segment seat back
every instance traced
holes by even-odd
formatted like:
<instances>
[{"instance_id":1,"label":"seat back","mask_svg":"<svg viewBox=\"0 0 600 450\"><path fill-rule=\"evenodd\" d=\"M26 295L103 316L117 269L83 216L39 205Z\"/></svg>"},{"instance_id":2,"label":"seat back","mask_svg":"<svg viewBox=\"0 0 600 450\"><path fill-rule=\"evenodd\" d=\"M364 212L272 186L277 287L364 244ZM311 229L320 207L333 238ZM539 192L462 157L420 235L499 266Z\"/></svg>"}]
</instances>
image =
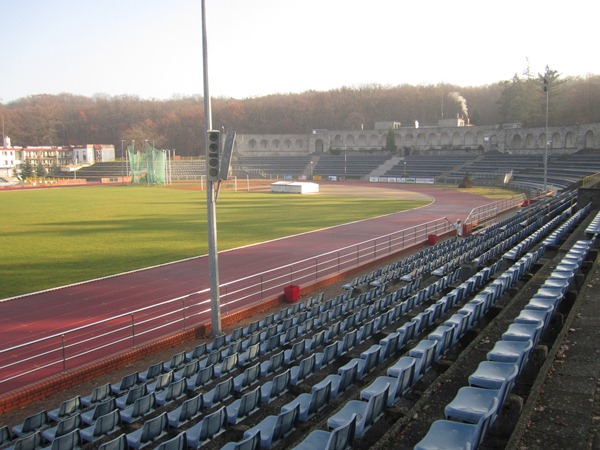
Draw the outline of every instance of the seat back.
<instances>
[{"instance_id":1,"label":"seat back","mask_svg":"<svg viewBox=\"0 0 600 450\"><path fill-rule=\"evenodd\" d=\"M270 372L275 372L279 370L283 365L284 357L284 352L282 349L282 351L275 354L271 356L270 361L271 361L271 365Z\"/></svg>"},{"instance_id":2,"label":"seat back","mask_svg":"<svg viewBox=\"0 0 600 450\"><path fill-rule=\"evenodd\" d=\"M252 384L256 381L258 380L260 373L260 364L258 363L248 368L244 371L244 379L243 384L244 386L248 386Z\"/></svg>"},{"instance_id":3,"label":"seat back","mask_svg":"<svg viewBox=\"0 0 600 450\"><path fill-rule=\"evenodd\" d=\"M273 378L271 389L270 398L274 398L287 391L290 385L291 380L291 376L290 369L289 369L284 372L280 374Z\"/></svg>"},{"instance_id":4,"label":"seat back","mask_svg":"<svg viewBox=\"0 0 600 450\"><path fill-rule=\"evenodd\" d=\"M66 418L58 422L55 433L55 438L65 435L76 429L82 426L81 414L77 414Z\"/></svg>"},{"instance_id":5,"label":"seat back","mask_svg":"<svg viewBox=\"0 0 600 450\"><path fill-rule=\"evenodd\" d=\"M194 386L198 388L206 384L214 378L214 365L212 364L204 368L199 371L196 376Z\"/></svg>"},{"instance_id":6,"label":"seat back","mask_svg":"<svg viewBox=\"0 0 600 450\"><path fill-rule=\"evenodd\" d=\"M251 435L241 441L237 442L230 450L256 450L260 448L260 439L261 437L260 430L257 429L254 434Z\"/></svg>"},{"instance_id":7,"label":"seat back","mask_svg":"<svg viewBox=\"0 0 600 450\"><path fill-rule=\"evenodd\" d=\"M336 359L338 352L338 347L337 342L335 342L331 344L324 348L323 353L323 357L321 363L321 367L325 366L329 364L334 360Z\"/></svg>"},{"instance_id":8,"label":"seat back","mask_svg":"<svg viewBox=\"0 0 600 450\"><path fill-rule=\"evenodd\" d=\"M138 384L139 382L139 374L140 373L137 372L130 374L123 377L119 385L119 389L122 393L122 391L126 391L132 388Z\"/></svg>"},{"instance_id":9,"label":"seat back","mask_svg":"<svg viewBox=\"0 0 600 450\"><path fill-rule=\"evenodd\" d=\"M179 434L175 437L159 445L155 450L184 450L187 448L185 431Z\"/></svg>"},{"instance_id":10,"label":"seat back","mask_svg":"<svg viewBox=\"0 0 600 450\"><path fill-rule=\"evenodd\" d=\"M121 421L120 414L120 410L115 410L101 417L96 421L93 432L94 437L100 437L113 432L116 428L120 427Z\"/></svg>"},{"instance_id":11,"label":"seat back","mask_svg":"<svg viewBox=\"0 0 600 450\"><path fill-rule=\"evenodd\" d=\"M81 448L82 444L82 441L80 436L79 429L74 429L68 433L58 437L54 439L50 448L52 450L69 450Z\"/></svg>"},{"instance_id":12,"label":"seat back","mask_svg":"<svg viewBox=\"0 0 600 450\"><path fill-rule=\"evenodd\" d=\"M256 343L248 347L247 351L246 352L245 363L252 361L258 357L260 350L260 343Z\"/></svg>"},{"instance_id":13,"label":"seat back","mask_svg":"<svg viewBox=\"0 0 600 450\"><path fill-rule=\"evenodd\" d=\"M148 413L155 408L156 402L155 393L150 394L146 395L139 398L134 402L133 407L132 418L137 418L143 416Z\"/></svg>"},{"instance_id":14,"label":"seat back","mask_svg":"<svg viewBox=\"0 0 600 450\"><path fill-rule=\"evenodd\" d=\"M172 356L170 361L168 364L168 370L173 370L181 367L185 364L186 358L185 352L181 352L176 354Z\"/></svg>"},{"instance_id":15,"label":"seat back","mask_svg":"<svg viewBox=\"0 0 600 450\"><path fill-rule=\"evenodd\" d=\"M240 405L238 411L238 418L245 417L251 413L257 408L260 403L261 394L259 385L254 390L247 393L242 396L240 400Z\"/></svg>"},{"instance_id":16,"label":"seat back","mask_svg":"<svg viewBox=\"0 0 600 450\"><path fill-rule=\"evenodd\" d=\"M311 400L309 405L308 414L311 415L317 412L327 404L330 398L331 392L331 381L328 381L327 383L319 387L312 392L311 396Z\"/></svg>"},{"instance_id":17,"label":"seat back","mask_svg":"<svg viewBox=\"0 0 600 450\"><path fill-rule=\"evenodd\" d=\"M278 334L276 334L270 337L269 337L266 343L265 353L271 352L272 351L280 345L280 338Z\"/></svg>"},{"instance_id":18,"label":"seat back","mask_svg":"<svg viewBox=\"0 0 600 450\"><path fill-rule=\"evenodd\" d=\"M193 418L202 410L204 402L203 399L203 394L198 394L198 395L190 399L184 401L181 406L180 418L179 421L184 422L189 420Z\"/></svg>"},{"instance_id":19,"label":"seat back","mask_svg":"<svg viewBox=\"0 0 600 450\"><path fill-rule=\"evenodd\" d=\"M331 431L329 438L324 450L344 450L348 448L352 445L354 439L356 427L356 414L353 414L351 419L348 423L337 428Z\"/></svg>"},{"instance_id":20,"label":"seat back","mask_svg":"<svg viewBox=\"0 0 600 450\"><path fill-rule=\"evenodd\" d=\"M294 344L293 345L291 351L291 357L290 355L289 361L294 361L305 353L306 343L304 339L303 340Z\"/></svg>"},{"instance_id":21,"label":"seat back","mask_svg":"<svg viewBox=\"0 0 600 450\"><path fill-rule=\"evenodd\" d=\"M89 399L89 403L92 405L103 401L109 397L111 392L110 387L110 382L103 385L96 387L92 392Z\"/></svg>"},{"instance_id":22,"label":"seat back","mask_svg":"<svg viewBox=\"0 0 600 450\"><path fill-rule=\"evenodd\" d=\"M164 433L168 432L168 421L167 414L166 412L152 419L145 421L143 427L140 440L140 447L143 447L145 443L151 442L159 437Z\"/></svg>"},{"instance_id":23,"label":"seat back","mask_svg":"<svg viewBox=\"0 0 600 450\"><path fill-rule=\"evenodd\" d=\"M243 333L243 329L244 328L240 327L233 330L232 331L229 337L229 342L234 342L242 339Z\"/></svg>"},{"instance_id":24,"label":"seat back","mask_svg":"<svg viewBox=\"0 0 600 450\"><path fill-rule=\"evenodd\" d=\"M274 427L272 439L272 443L276 442L286 436L293 431L296 427L298 423L299 417L299 410L300 406L298 403L294 408L288 411L281 413L277 416L277 420Z\"/></svg>"},{"instance_id":25,"label":"seat back","mask_svg":"<svg viewBox=\"0 0 600 450\"><path fill-rule=\"evenodd\" d=\"M154 392L157 392L162 390L168 387L173 381L174 375L173 371L169 371L169 372L162 374L159 375L154 386Z\"/></svg>"},{"instance_id":26,"label":"seat back","mask_svg":"<svg viewBox=\"0 0 600 450\"><path fill-rule=\"evenodd\" d=\"M22 428L22 434L32 433L46 426L48 419L47 412L44 410L40 412L33 415L29 416L24 420Z\"/></svg>"},{"instance_id":27,"label":"seat back","mask_svg":"<svg viewBox=\"0 0 600 450\"><path fill-rule=\"evenodd\" d=\"M189 360L198 359L203 356L206 353L207 345L204 341L204 343L198 344L188 356L187 354L187 356Z\"/></svg>"},{"instance_id":28,"label":"seat back","mask_svg":"<svg viewBox=\"0 0 600 450\"><path fill-rule=\"evenodd\" d=\"M221 364L221 374L224 374L229 372L235 369L238 362L238 353L235 353L231 355L226 357Z\"/></svg>"},{"instance_id":29,"label":"seat back","mask_svg":"<svg viewBox=\"0 0 600 450\"><path fill-rule=\"evenodd\" d=\"M164 367L164 363L161 361L150 366L144 375L144 378L146 381L155 379L156 378L162 373Z\"/></svg>"},{"instance_id":30,"label":"seat back","mask_svg":"<svg viewBox=\"0 0 600 450\"><path fill-rule=\"evenodd\" d=\"M314 373L315 369L316 361L316 357L314 353L312 355L302 360L299 365L299 371L297 381L301 381L305 379Z\"/></svg>"},{"instance_id":31,"label":"seat back","mask_svg":"<svg viewBox=\"0 0 600 450\"><path fill-rule=\"evenodd\" d=\"M139 398L147 394L147 387L144 383L143 385L136 386L129 390L126 396L125 403L127 405L131 405Z\"/></svg>"},{"instance_id":32,"label":"seat back","mask_svg":"<svg viewBox=\"0 0 600 450\"><path fill-rule=\"evenodd\" d=\"M92 420L95 421L101 417L117 409L116 400L114 397L108 399L97 405L94 409Z\"/></svg>"},{"instance_id":33,"label":"seat back","mask_svg":"<svg viewBox=\"0 0 600 450\"><path fill-rule=\"evenodd\" d=\"M114 439L99 446L97 450L127 450L128 446L125 434L121 434L121 435Z\"/></svg>"},{"instance_id":34,"label":"seat back","mask_svg":"<svg viewBox=\"0 0 600 450\"><path fill-rule=\"evenodd\" d=\"M220 409L211 414L206 416L202 419L202 423L200 431L200 437L199 439L201 444L211 439L225 429L227 417L225 405L220 408Z\"/></svg>"},{"instance_id":35,"label":"seat back","mask_svg":"<svg viewBox=\"0 0 600 450\"><path fill-rule=\"evenodd\" d=\"M366 412L363 418L363 428L365 429L374 423L383 413L387 404L389 392L390 383L386 383L385 388L380 392L370 397L368 403Z\"/></svg>"},{"instance_id":36,"label":"seat back","mask_svg":"<svg viewBox=\"0 0 600 450\"><path fill-rule=\"evenodd\" d=\"M13 449L16 450L27 450L40 448L42 444L43 438L41 432L36 432L24 437L18 439L14 444Z\"/></svg>"},{"instance_id":37,"label":"seat back","mask_svg":"<svg viewBox=\"0 0 600 450\"><path fill-rule=\"evenodd\" d=\"M233 378L229 378L221 382L216 385L214 389L214 393L212 403L214 405L225 399L230 396L233 390Z\"/></svg>"},{"instance_id":38,"label":"seat back","mask_svg":"<svg viewBox=\"0 0 600 450\"><path fill-rule=\"evenodd\" d=\"M194 376L199 370L199 363L198 359L193 359L193 360L185 365L181 371L177 374L177 378L190 378Z\"/></svg>"},{"instance_id":39,"label":"seat back","mask_svg":"<svg viewBox=\"0 0 600 450\"><path fill-rule=\"evenodd\" d=\"M221 334L214 339L210 347L212 351L218 350L222 348L227 344L226 339L227 335L223 334Z\"/></svg>"},{"instance_id":40,"label":"seat back","mask_svg":"<svg viewBox=\"0 0 600 450\"><path fill-rule=\"evenodd\" d=\"M340 383L338 389L338 393L344 392L348 387L354 383L357 377L358 369L358 364L355 360L355 363L344 369L339 369L339 375L341 376Z\"/></svg>"},{"instance_id":41,"label":"seat back","mask_svg":"<svg viewBox=\"0 0 600 450\"><path fill-rule=\"evenodd\" d=\"M162 401L166 403L177 399L182 396L185 392L186 386L185 379L180 379L182 380L172 382L167 388L164 397Z\"/></svg>"},{"instance_id":42,"label":"seat back","mask_svg":"<svg viewBox=\"0 0 600 450\"><path fill-rule=\"evenodd\" d=\"M260 332L257 331L257 332L252 333L248 338L248 347L256 344L260 343Z\"/></svg>"}]
</instances>

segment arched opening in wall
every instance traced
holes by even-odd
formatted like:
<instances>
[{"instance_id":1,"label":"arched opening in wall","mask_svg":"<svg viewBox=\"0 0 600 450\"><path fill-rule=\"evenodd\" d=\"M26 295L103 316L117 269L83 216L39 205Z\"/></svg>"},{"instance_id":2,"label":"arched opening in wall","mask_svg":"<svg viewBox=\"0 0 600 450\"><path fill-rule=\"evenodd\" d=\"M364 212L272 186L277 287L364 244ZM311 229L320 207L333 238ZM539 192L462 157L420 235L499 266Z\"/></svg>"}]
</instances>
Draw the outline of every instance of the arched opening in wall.
<instances>
[{"instance_id":1,"label":"arched opening in wall","mask_svg":"<svg viewBox=\"0 0 600 450\"><path fill-rule=\"evenodd\" d=\"M448 145L451 143L450 139L450 135L446 132L442 132L441 137L441 146Z\"/></svg>"},{"instance_id":2,"label":"arched opening in wall","mask_svg":"<svg viewBox=\"0 0 600 450\"><path fill-rule=\"evenodd\" d=\"M452 145L455 146L461 146L462 144L462 140L461 136L459 132L454 132L452 135Z\"/></svg>"},{"instance_id":3,"label":"arched opening in wall","mask_svg":"<svg viewBox=\"0 0 600 450\"><path fill-rule=\"evenodd\" d=\"M592 130L588 130L585 134L585 141L584 148L593 148L594 146L594 134Z\"/></svg>"},{"instance_id":4,"label":"arched opening in wall","mask_svg":"<svg viewBox=\"0 0 600 450\"><path fill-rule=\"evenodd\" d=\"M278 149L279 149L279 147L280 143L278 139L274 139L276 140L273 140L272 145L273 143L273 148Z\"/></svg>"},{"instance_id":5,"label":"arched opening in wall","mask_svg":"<svg viewBox=\"0 0 600 450\"><path fill-rule=\"evenodd\" d=\"M324 144L322 139L317 139L315 142L315 152L319 153L323 153L324 149Z\"/></svg>"},{"instance_id":6,"label":"arched opening in wall","mask_svg":"<svg viewBox=\"0 0 600 450\"><path fill-rule=\"evenodd\" d=\"M440 144L439 139L437 134L432 132L431 134L430 132L428 139L430 147L431 146L439 146Z\"/></svg>"},{"instance_id":7,"label":"arched opening in wall","mask_svg":"<svg viewBox=\"0 0 600 450\"><path fill-rule=\"evenodd\" d=\"M536 140L533 134L529 133L526 137L525 147L528 149L532 149L536 148Z\"/></svg>"},{"instance_id":8,"label":"arched opening in wall","mask_svg":"<svg viewBox=\"0 0 600 450\"><path fill-rule=\"evenodd\" d=\"M264 139L262 139L260 145L261 143L261 148L263 149L267 149L268 147L268 141Z\"/></svg>"},{"instance_id":9,"label":"arched opening in wall","mask_svg":"<svg viewBox=\"0 0 600 450\"><path fill-rule=\"evenodd\" d=\"M349 134L349 135L346 136L345 145L348 146L354 146L356 145L354 136Z\"/></svg>"},{"instance_id":10,"label":"arched opening in wall","mask_svg":"<svg viewBox=\"0 0 600 450\"><path fill-rule=\"evenodd\" d=\"M426 144L426 138L425 133L418 133L417 136L417 145L421 146L425 146Z\"/></svg>"},{"instance_id":11,"label":"arched opening in wall","mask_svg":"<svg viewBox=\"0 0 600 450\"><path fill-rule=\"evenodd\" d=\"M559 133L554 133L551 138L550 148L554 148L553 149L564 147L564 146L561 145L561 138Z\"/></svg>"},{"instance_id":12,"label":"arched opening in wall","mask_svg":"<svg viewBox=\"0 0 600 450\"><path fill-rule=\"evenodd\" d=\"M252 139L249 142L249 148L251 149L255 149L257 145L257 144L256 140Z\"/></svg>"},{"instance_id":13,"label":"arched opening in wall","mask_svg":"<svg viewBox=\"0 0 600 450\"><path fill-rule=\"evenodd\" d=\"M360 134L358 137L358 145L363 147L367 145L367 139L365 135L364 134Z\"/></svg>"},{"instance_id":14,"label":"arched opening in wall","mask_svg":"<svg viewBox=\"0 0 600 450\"><path fill-rule=\"evenodd\" d=\"M304 145L304 144L303 140L299 139L298 138L295 142L295 145L296 149L303 149Z\"/></svg>"},{"instance_id":15,"label":"arched opening in wall","mask_svg":"<svg viewBox=\"0 0 600 450\"><path fill-rule=\"evenodd\" d=\"M485 136L486 138L486 136L484 132L481 131L477 133L477 145L480 146L484 145L486 142Z\"/></svg>"},{"instance_id":16,"label":"arched opening in wall","mask_svg":"<svg viewBox=\"0 0 600 450\"><path fill-rule=\"evenodd\" d=\"M292 143L290 139L286 139L284 142L284 148L289 149L292 147Z\"/></svg>"},{"instance_id":17,"label":"arched opening in wall","mask_svg":"<svg viewBox=\"0 0 600 450\"><path fill-rule=\"evenodd\" d=\"M464 136L464 140L465 146L472 146L476 145L475 142L475 137L473 133L471 132L466 132Z\"/></svg>"},{"instance_id":18,"label":"arched opening in wall","mask_svg":"<svg viewBox=\"0 0 600 450\"><path fill-rule=\"evenodd\" d=\"M381 141L380 136L379 136L375 134L371 134L369 138L369 146L372 147L383 147L383 143Z\"/></svg>"},{"instance_id":19,"label":"arched opening in wall","mask_svg":"<svg viewBox=\"0 0 600 450\"><path fill-rule=\"evenodd\" d=\"M538 141L538 148L545 148L546 142L546 135L545 133L541 133L539 136Z\"/></svg>"},{"instance_id":20,"label":"arched opening in wall","mask_svg":"<svg viewBox=\"0 0 600 450\"><path fill-rule=\"evenodd\" d=\"M565 140L565 147L568 148L575 148L575 140L574 133L570 131L566 133Z\"/></svg>"},{"instance_id":21,"label":"arched opening in wall","mask_svg":"<svg viewBox=\"0 0 600 450\"><path fill-rule=\"evenodd\" d=\"M514 149L521 149L522 147L522 139L520 135L519 134L515 134L512 138L511 143L511 148Z\"/></svg>"},{"instance_id":22,"label":"arched opening in wall","mask_svg":"<svg viewBox=\"0 0 600 450\"><path fill-rule=\"evenodd\" d=\"M344 144L343 139L341 135L338 134L334 136L334 147L340 147L344 146Z\"/></svg>"}]
</instances>

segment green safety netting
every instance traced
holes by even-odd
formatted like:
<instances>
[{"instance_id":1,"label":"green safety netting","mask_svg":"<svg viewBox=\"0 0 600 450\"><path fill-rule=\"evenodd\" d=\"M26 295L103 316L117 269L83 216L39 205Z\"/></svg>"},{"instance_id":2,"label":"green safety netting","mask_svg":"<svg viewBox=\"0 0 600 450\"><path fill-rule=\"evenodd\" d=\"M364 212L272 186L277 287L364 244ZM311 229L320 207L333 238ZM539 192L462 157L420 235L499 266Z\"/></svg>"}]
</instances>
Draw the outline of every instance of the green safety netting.
<instances>
[{"instance_id":1,"label":"green safety netting","mask_svg":"<svg viewBox=\"0 0 600 450\"><path fill-rule=\"evenodd\" d=\"M146 148L141 151L136 151L133 146L128 146L127 151L129 162L131 180L132 184L142 184L144 183L149 184L165 183L166 167L166 155L164 151L156 149L149 145L146 145Z\"/></svg>"}]
</instances>

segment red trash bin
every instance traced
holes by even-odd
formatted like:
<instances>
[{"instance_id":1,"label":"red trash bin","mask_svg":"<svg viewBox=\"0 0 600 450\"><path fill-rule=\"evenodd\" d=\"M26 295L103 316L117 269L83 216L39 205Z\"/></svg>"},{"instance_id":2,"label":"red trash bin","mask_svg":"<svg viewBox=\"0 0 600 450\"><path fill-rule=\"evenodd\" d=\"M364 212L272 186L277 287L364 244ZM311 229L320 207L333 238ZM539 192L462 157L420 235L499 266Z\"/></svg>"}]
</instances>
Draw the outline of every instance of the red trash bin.
<instances>
[{"instance_id":1,"label":"red trash bin","mask_svg":"<svg viewBox=\"0 0 600 450\"><path fill-rule=\"evenodd\" d=\"M430 234L429 236L428 234L428 242L430 245L434 245L438 242L437 241L438 236L434 234Z\"/></svg>"},{"instance_id":2,"label":"red trash bin","mask_svg":"<svg viewBox=\"0 0 600 450\"><path fill-rule=\"evenodd\" d=\"M300 294L300 286L296 285L286 285L288 286L284 286L284 293L286 301L290 303L294 303L298 301Z\"/></svg>"}]
</instances>

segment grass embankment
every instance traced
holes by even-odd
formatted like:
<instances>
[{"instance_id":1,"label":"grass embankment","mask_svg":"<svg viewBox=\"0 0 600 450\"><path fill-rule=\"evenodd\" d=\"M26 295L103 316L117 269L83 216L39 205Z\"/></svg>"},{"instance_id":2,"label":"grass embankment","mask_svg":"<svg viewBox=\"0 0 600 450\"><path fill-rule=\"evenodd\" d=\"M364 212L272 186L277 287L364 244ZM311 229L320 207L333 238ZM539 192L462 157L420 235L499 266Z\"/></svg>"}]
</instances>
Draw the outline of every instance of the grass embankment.
<instances>
[{"instance_id":1,"label":"grass embankment","mask_svg":"<svg viewBox=\"0 0 600 450\"><path fill-rule=\"evenodd\" d=\"M2 245L0 251L0 299L200 255L207 254L206 193L198 190L167 189L160 187L119 186L115 187L82 187L1 192L4 215L1 224ZM222 191L217 206L219 251L358 220L392 213L420 206L427 203L386 198L370 198L317 195L275 195L268 193L255 193Z\"/></svg>"}]
</instances>

